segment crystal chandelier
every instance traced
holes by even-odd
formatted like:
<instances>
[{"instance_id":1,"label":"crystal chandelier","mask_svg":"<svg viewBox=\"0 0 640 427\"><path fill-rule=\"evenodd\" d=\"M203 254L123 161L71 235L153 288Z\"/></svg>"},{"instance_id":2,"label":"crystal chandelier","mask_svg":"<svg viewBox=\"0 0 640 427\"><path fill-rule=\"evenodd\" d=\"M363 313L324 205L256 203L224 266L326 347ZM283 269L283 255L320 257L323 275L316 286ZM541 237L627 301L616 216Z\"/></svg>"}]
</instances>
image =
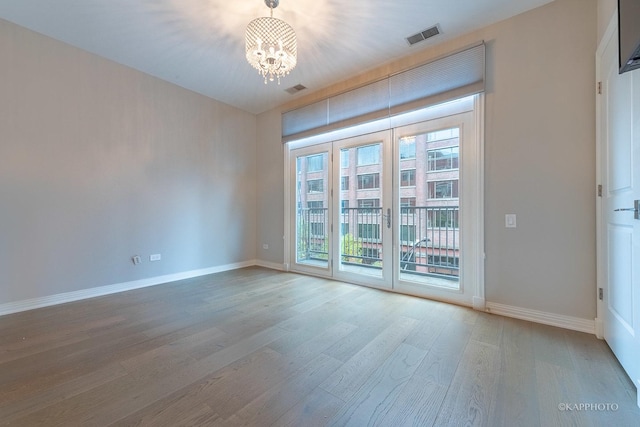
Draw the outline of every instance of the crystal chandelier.
<instances>
[{"instance_id":1,"label":"crystal chandelier","mask_svg":"<svg viewBox=\"0 0 640 427\"><path fill-rule=\"evenodd\" d=\"M264 0L265 4L270 8L271 16L258 18L250 22L247 27L245 36L246 44L246 57L248 61L264 78L265 85L268 79L273 82L275 78L280 85L280 78L289 73L297 65L297 44L295 32L286 22L273 17L273 9L279 5L279 0Z\"/></svg>"}]
</instances>

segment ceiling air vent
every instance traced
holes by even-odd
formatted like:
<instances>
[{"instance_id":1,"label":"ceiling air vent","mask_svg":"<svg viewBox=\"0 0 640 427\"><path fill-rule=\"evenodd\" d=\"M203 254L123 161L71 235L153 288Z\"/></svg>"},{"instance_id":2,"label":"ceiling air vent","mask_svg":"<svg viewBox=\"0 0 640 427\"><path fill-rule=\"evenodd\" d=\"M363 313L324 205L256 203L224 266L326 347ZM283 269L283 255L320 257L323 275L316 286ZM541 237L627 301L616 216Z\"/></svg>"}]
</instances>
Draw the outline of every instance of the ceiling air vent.
<instances>
[{"instance_id":1,"label":"ceiling air vent","mask_svg":"<svg viewBox=\"0 0 640 427\"><path fill-rule=\"evenodd\" d=\"M420 32L410 36L406 38L407 42L411 45L418 43L440 34L441 32L438 24L432 27Z\"/></svg>"},{"instance_id":2,"label":"ceiling air vent","mask_svg":"<svg viewBox=\"0 0 640 427\"><path fill-rule=\"evenodd\" d=\"M285 90L287 92L292 95L297 93L303 90L307 89L304 85L300 84L299 84Z\"/></svg>"}]
</instances>

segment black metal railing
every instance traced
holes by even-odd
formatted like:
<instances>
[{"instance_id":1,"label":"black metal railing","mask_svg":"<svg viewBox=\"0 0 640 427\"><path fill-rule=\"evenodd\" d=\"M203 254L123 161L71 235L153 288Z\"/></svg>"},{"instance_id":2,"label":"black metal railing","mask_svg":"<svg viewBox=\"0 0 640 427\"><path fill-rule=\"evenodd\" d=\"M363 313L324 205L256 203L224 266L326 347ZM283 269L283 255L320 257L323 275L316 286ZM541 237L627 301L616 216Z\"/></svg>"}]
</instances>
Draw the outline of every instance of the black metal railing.
<instances>
[{"instance_id":1,"label":"black metal railing","mask_svg":"<svg viewBox=\"0 0 640 427\"><path fill-rule=\"evenodd\" d=\"M327 208L303 208L298 210L297 219L297 235L296 239L297 261L320 261L328 259L328 243L329 225Z\"/></svg>"},{"instance_id":2,"label":"black metal railing","mask_svg":"<svg viewBox=\"0 0 640 427\"><path fill-rule=\"evenodd\" d=\"M400 271L411 274L457 278L459 274L459 206L418 206L416 207L402 207L399 216L399 225L395 231L399 233ZM340 263L350 265L358 265L371 268L382 268L382 237L383 229L386 225L386 218L381 207L367 207L365 208L342 208L340 215ZM329 218L327 208L307 208L298 210L297 227L297 251L298 261L320 261L328 259Z\"/></svg>"},{"instance_id":3,"label":"black metal railing","mask_svg":"<svg viewBox=\"0 0 640 427\"><path fill-rule=\"evenodd\" d=\"M459 206L434 206L424 207L402 207L399 218L400 224L400 267L403 272L425 275L436 275L450 278L459 276L459 241Z\"/></svg>"}]
</instances>

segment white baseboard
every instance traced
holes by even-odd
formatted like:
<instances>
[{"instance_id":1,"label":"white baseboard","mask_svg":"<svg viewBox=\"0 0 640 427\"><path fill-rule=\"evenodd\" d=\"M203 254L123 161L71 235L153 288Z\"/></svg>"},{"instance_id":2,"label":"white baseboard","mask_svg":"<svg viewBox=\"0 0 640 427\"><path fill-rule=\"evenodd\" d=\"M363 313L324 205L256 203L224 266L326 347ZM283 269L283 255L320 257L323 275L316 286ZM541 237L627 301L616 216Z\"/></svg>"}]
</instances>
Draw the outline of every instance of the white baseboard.
<instances>
[{"instance_id":1,"label":"white baseboard","mask_svg":"<svg viewBox=\"0 0 640 427\"><path fill-rule=\"evenodd\" d=\"M473 297L472 304L474 310L482 311L486 311L486 302L484 298L477 297Z\"/></svg>"},{"instance_id":2,"label":"white baseboard","mask_svg":"<svg viewBox=\"0 0 640 427\"><path fill-rule=\"evenodd\" d=\"M604 339L604 325L602 319L596 317L595 322L595 334L598 339Z\"/></svg>"},{"instance_id":3,"label":"white baseboard","mask_svg":"<svg viewBox=\"0 0 640 427\"><path fill-rule=\"evenodd\" d=\"M262 267L276 270L281 271L287 271L286 265L282 264L274 263L262 260L254 260L254 265Z\"/></svg>"},{"instance_id":4,"label":"white baseboard","mask_svg":"<svg viewBox=\"0 0 640 427\"><path fill-rule=\"evenodd\" d=\"M116 284L81 290L25 300L10 303L0 304L0 316L34 309L81 300L136 289L153 286L180 280L257 265L257 260L251 260L242 262L229 264L207 268L149 278Z\"/></svg>"},{"instance_id":5,"label":"white baseboard","mask_svg":"<svg viewBox=\"0 0 640 427\"><path fill-rule=\"evenodd\" d=\"M0 316L60 304L152 286L246 267L257 266L282 271L287 271L286 265L256 259L247 261L155 277L76 291L8 303L0 304ZM474 309L505 316L593 334L597 334L602 326L600 321L578 318L489 302L479 298L474 298L473 303Z\"/></svg>"},{"instance_id":6,"label":"white baseboard","mask_svg":"<svg viewBox=\"0 0 640 427\"><path fill-rule=\"evenodd\" d=\"M485 311L491 313L534 322L592 334L596 334L596 329L595 320L586 319L545 312L495 303L487 302Z\"/></svg>"}]
</instances>

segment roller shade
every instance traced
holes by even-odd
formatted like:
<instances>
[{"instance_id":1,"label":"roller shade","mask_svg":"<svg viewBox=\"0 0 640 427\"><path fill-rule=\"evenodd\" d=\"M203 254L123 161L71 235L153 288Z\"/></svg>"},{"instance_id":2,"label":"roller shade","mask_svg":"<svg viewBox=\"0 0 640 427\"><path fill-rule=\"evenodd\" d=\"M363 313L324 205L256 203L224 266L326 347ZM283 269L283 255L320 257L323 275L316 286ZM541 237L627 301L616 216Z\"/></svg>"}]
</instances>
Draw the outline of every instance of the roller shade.
<instances>
[{"instance_id":1,"label":"roller shade","mask_svg":"<svg viewBox=\"0 0 640 427\"><path fill-rule=\"evenodd\" d=\"M390 76L384 79L282 114L282 129L283 143L290 141L407 112L453 99L478 93L484 91L485 71L485 44L481 43L425 64Z\"/></svg>"}]
</instances>

